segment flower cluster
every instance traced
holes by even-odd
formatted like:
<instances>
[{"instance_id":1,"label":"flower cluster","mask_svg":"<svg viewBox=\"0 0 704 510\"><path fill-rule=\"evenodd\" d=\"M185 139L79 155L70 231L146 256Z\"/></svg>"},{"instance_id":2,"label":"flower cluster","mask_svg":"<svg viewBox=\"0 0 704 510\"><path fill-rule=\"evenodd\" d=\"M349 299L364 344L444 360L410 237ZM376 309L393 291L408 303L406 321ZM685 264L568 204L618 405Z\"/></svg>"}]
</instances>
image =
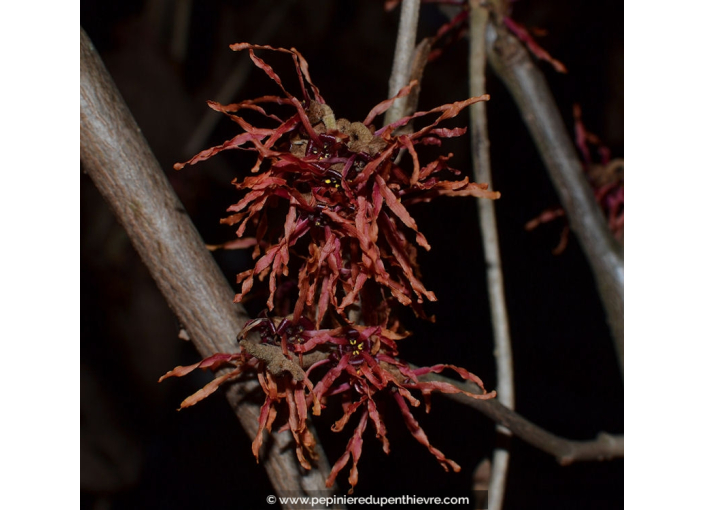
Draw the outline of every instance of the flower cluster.
<instances>
[{"instance_id":1,"label":"flower cluster","mask_svg":"<svg viewBox=\"0 0 704 510\"><path fill-rule=\"evenodd\" d=\"M246 370L255 371L265 394L253 450L257 457L265 429L270 432L282 403L289 416L281 430L291 430L301 465L310 468L315 442L307 427L309 411L316 416L334 399L341 402L343 415L332 428L339 432L359 409L360 418L343 456L335 463L327 482L329 486L352 457L350 483L355 488L363 435L370 418L385 452L390 451L384 423L376 404L382 393L395 400L412 435L430 450L444 468L459 471L459 466L431 445L408 407L421 405L410 391L421 391L428 411L430 392L465 393L474 398L494 398L495 392L487 393L480 379L463 369L449 364L415 369L399 358L397 341L409 336L391 316L393 304L410 306L423 317L422 302L437 299L419 280L415 246L431 249L406 206L444 196L471 196L497 199L499 194L464 178L444 179L461 173L447 165L452 153L422 165L416 147L423 145L441 145L443 139L464 135L466 128L445 128L437 126L477 101L488 100L488 96L472 98L414 114L377 129L372 122L397 99L407 95L417 83L411 83L392 98L376 105L361 123L336 118L310 79L307 62L297 50L241 43L230 46L235 51L248 50L251 60L281 88L283 96L266 96L225 106L211 101L210 107L230 117L244 131L222 144L199 153L186 163L174 165L177 170L228 149L255 151L257 158L249 176L233 184L245 194L227 210L232 214L220 221L237 227L238 246L253 246L254 267L236 276L241 288L233 300L240 303L259 281L268 280L267 310L248 323L239 336L240 354L216 354L193 366L176 368L161 378L184 375L198 368L216 370L228 363L235 371L220 376L183 402L182 407L191 406ZM291 55L301 88L301 99L288 92L277 73L254 50L267 50ZM482 394L467 393L447 383L421 380L423 375L448 369L480 386ZM260 128L245 120L243 112L261 114L276 127ZM284 119L264 109L268 105L283 106L292 112ZM285 294L291 289L297 290L291 310L282 311ZM407 171L397 164L400 154L407 153L412 164ZM414 132L410 123L428 115L432 120ZM254 238L243 238L248 229L254 231Z\"/></svg>"}]
</instances>

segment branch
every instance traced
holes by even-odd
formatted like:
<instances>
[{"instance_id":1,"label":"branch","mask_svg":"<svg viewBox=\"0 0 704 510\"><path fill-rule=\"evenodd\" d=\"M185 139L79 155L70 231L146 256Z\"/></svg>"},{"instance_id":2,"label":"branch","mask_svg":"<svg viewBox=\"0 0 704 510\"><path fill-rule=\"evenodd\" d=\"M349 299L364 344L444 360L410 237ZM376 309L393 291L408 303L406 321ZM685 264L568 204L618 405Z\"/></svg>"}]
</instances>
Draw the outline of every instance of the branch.
<instances>
[{"instance_id":1,"label":"branch","mask_svg":"<svg viewBox=\"0 0 704 510\"><path fill-rule=\"evenodd\" d=\"M585 177L578 157L544 77L540 71L533 63L527 51L516 38L507 33L505 27L497 27L490 23L487 31L488 57L493 69L505 84L517 103L526 124L536 144L567 215L571 228L575 233L590 263L605 310L611 330L619 363L623 375L624 347L624 281L623 250L613 238Z\"/></svg>"},{"instance_id":2,"label":"branch","mask_svg":"<svg viewBox=\"0 0 704 510\"><path fill-rule=\"evenodd\" d=\"M593 440L584 441L570 440L557 436L541 428L502 404L495 399L489 400L480 400L469 397L461 393L451 394L442 393L443 396L474 408L498 424L505 426L517 437L529 444L555 457L559 464L565 466L577 461L611 460L624 457L624 440L623 435L614 435L602 432ZM427 374L420 379L430 381L439 381L451 384L467 392L478 394L482 393L481 389L475 384L468 381L459 382L453 379L436 374ZM410 364L411 369L418 368Z\"/></svg>"},{"instance_id":3,"label":"branch","mask_svg":"<svg viewBox=\"0 0 704 510\"><path fill-rule=\"evenodd\" d=\"M402 4L392 71L389 81L389 91L388 98L396 95L402 87L407 85L410 81L411 66L413 61L420 5L420 0L405 0ZM406 113L406 98L398 98L387 111L384 118L384 125L388 125L403 117Z\"/></svg>"},{"instance_id":4,"label":"branch","mask_svg":"<svg viewBox=\"0 0 704 510\"><path fill-rule=\"evenodd\" d=\"M514 406L514 390L512 352L507 310L504 291L503 276L494 202L490 200L477 200L481 233L486 264L487 282L492 321L497 373L497 393L499 402L511 410ZM473 2L470 15L470 30L469 97L481 96L486 93L485 75L486 65L486 32L489 14L487 10L479 6L479 2ZM474 176L476 182L487 183L492 190L492 182L486 109L486 103L480 102L470 109L471 138ZM489 506L491 510L498 510L502 507L509 461L509 453L506 448L498 447L494 450L488 490ZM509 431L498 424L497 431L500 435L510 435Z\"/></svg>"},{"instance_id":5,"label":"branch","mask_svg":"<svg viewBox=\"0 0 704 510\"><path fill-rule=\"evenodd\" d=\"M201 355L205 357L218 352L239 352L236 337L248 318L243 308L232 303L233 293L172 189L88 37L81 28L81 162L105 199L109 203L172 309L184 326ZM319 458L316 469L306 471L300 466L288 435L272 433L264 466L275 491L279 494L299 488L303 494L325 494L325 475L331 470L321 447L316 447ZM253 440L258 430L259 406L246 397L258 388L257 380L231 385L225 394L249 438Z\"/></svg>"}]
</instances>

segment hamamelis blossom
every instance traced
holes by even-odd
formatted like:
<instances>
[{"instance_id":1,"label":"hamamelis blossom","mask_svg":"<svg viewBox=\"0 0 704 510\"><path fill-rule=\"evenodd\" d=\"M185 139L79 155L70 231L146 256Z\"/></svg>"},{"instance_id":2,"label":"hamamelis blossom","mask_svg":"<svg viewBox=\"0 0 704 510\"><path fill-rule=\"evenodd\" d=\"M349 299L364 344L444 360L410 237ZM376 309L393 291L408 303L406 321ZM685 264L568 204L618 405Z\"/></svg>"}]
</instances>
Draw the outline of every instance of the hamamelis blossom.
<instances>
[{"instance_id":1,"label":"hamamelis blossom","mask_svg":"<svg viewBox=\"0 0 704 510\"><path fill-rule=\"evenodd\" d=\"M311 400L325 402L328 396L342 394L343 415L332 427L333 431L340 432L354 413L360 410L359 422L343 454L334 465L326 483L330 487L339 473L352 458L352 466L348 480L353 490L358 480L357 464L361 454L363 435L370 418L374 425L376 436L382 443L384 452L388 454L390 449L383 420L377 408L376 399L380 393L389 394L397 404L407 427L415 439L428 448L445 470L460 471L460 466L431 445L425 433L411 413L407 403L417 407L420 403L408 390L420 390L425 399L427 413L430 409L429 395L436 390L445 393L463 393L473 398L488 399L495 397L496 392L486 393L481 379L461 368L451 365L438 365L414 369L398 358L396 339L404 338L394 332L381 327L357 327L341 327L335 330L310 332L310 340L298 348L303 351L313 345L337 346L326 361L332 367L316 385L311 395ZM465 392L448 383L433 381L420 381L418 377L433 372L438 373L446 369L452 369L464 379L468 379L477 384L484 393L480 395Z\"/></svg>"},{"instance_id":2,"label":"hamamelis blossom","mask_svg":"<svg viewBox=\"0 0 704 510\"><path fill-rule=\"evenodd\" d=\"M383 395L395 401L410 433L434 455L445 470L459 471L460 467L432 445L409 409L421 403L411 392L421 392L429 412L431 392L462 393L477 399L494 398L495 392L487 392L479 378L454 364L412 369L400 356L397 342L408 336L391 316L391 304L408 305L423 317L421 303L437 299L419 280L415 247L431 248L406 206L444 196L472 196L494 199L500 194L473 182L448 165L451 153L421 165L417 146L441 144L443 139L465 135L466 128L443 128L438 125L475 102L487 100L488 96L467 99L410 115L377 130L372 123L398 98L409 94L415 82L400 90L396 97L378 103L360 123L337 118L312 82L305 59L297 51L242 43L230 46L235 51L248 50L251 60L281 87L283 96L267 96L228 105L209 102L210 107L229 116L243 131L221 145L203 151L185 163L175 165L176 170L231 149L254 151L258 157L249 175L233 185L245 195L227 210L232 214L220 221L235 226L238 239L220 247L253 247L254 267L236 276L242 288L233 300L241 302L259 280L268 279L268 309L247 324L238 337L241 353L215 355L188 367L178 367L162 377L183 376L198 368L216 371L229 363L233 371L221 375L183 402L181 407L191 406L246 371L255 373L265 394L252 451L257 459L266 431L271 432L280 411L285 420L281 429L292 432L300 465L310 470L316 444L308 426L309 412L318 416L334 399L341 402L343 414L332 429L340 432L355 413L360 416L346 450L333 467L327 481L329 487L351 459L350 492L358 482L357 464L362 450L362 437L370 420L386 453L390 450L385 425L376 403ZM289 93L274 70L254 53L256 49L290 54L298 76L301 98ZM424 375L450 370L479 386L481 394L468 393L448 383L421 380ZM283 295L290 286L298 290L292 312L286 318L269 314L282 307ZM272 127L256 127L241 116L245 111L263 116ZM412 132L410 122L428 116L432 119L423 127ZM289 116L274 115L266 106L288 107ZM408 170L396 163L402 150L410 161ZM278 225L274 212L283 204L286 215ZM244 237L248 230L254 230L254 237Z\"/></svg>"},{"instance_id":3,"label":"hamamelis blossom","mask_svg":"<svg viewBox=\"0 0 704 510\"><path fill-rule=\"evenodd\" d=\"M234 185L247 193L227 210L233 214L220 221L238 226L236 234L242 238L249 224L256 224L255 266L236 277L242 288L234 300L240 302L252 289L255 278L268 278L269 296L267 307L273 311L276 290L280 279L289 275L290 251L296 244L305 245L298 255L308 258L298 269L298 296L293 319L300 319L305 309L316 308L315 324L320 325L329 304L341 313L356 300L366 281L373 280L403 305L419 305L426 299L434 302L437 297L420 282L415 272L415 251L402 229L412 230L417 244L427 250L430 246L405 206L443 195L497 198L499 194L467 179L447 180L438 175L460 173L448 166L449 154L421 166L416 145L440 145L443 138L462 136L467 128L451 129L436 127L444 120L454 117L468 105L488 99L487 95L442 106L406 117L379 129L373 129L373 120L388 109L396 98L407 95L415 82L401 90L398 95L375 106L361 123L337 118L311 81L306 61L297 51L243 43L230 46L235 51L248 49L253 62L281 87L285 97L267 96L230 105L209 102L210 107L226 114L245 131L219 146L201 152L186 163L175 165L176 169L207 159L224 150L236 149L255 151L258 157L250 175ZM299 100L287 91L273 69L255 54L255 49L283 52L292 56L299 78L303 99ZM268 204L283 199L289 203L281 237L271 243L265 239L268 228ZM256 128L237 114L244 110L252 110L280 124L273 128ZM430 124L414 132L396 136L394 131L409 124L412 120L430 115L436 117ZM289 106L293 112L286 120L267 113L262 106L270 103ZM407 150L414 166L409 174L393 161L402 149Z\"/></svg>"},{"instance_id":4,"label":"hamamelis blossom","mask_svg":"<svg viewBox=\"0 0 704 510\"><path fill-rule=\"evenodd\" d=\"M312 408L313 414L320 415L320 404L313 392L313 385L299 365L284 356L274 340L279 337L273 322L269 320L256 319L249 322L238 336L243 351L235 354L217 353L195 364L184 367L180 366L168 372L159 379L159 383L170 376L183 377L198 368L215 372L229 365L230 370L216 377L212 381L182 402L179 409L190 407L213 393L222 385L237 378L244 372L255 372L265 395L265 401L260 410L259 427L252 445L253 453L258 463L260 449L264 440L264 428L269 432L277 415L276 404L284 402L288 410L288 419L279 431L290 430L296 445L296 451L299 462L306 469L312 468L308 459L315 459L315 440L307 425L308 409ZM251 330L257 330L260 335L260 343L250 343L246 339ZM306 400L305 388L310 389L311 399Z\"/></svg>"},{"instance_id":5,"label":"hamamelis blossom","mask_svg":"<svg viewBox=\"0 0 704 510\"><path fill-rule=\"evenodd\" d=\"M408 405L419 407L420 401L412 395L411 390L420 391L425 401L426 412L430 412L430 393L438 391L444 393L461 393L478 400L495 398L496 391L488 393L480 379L463 368L440 363L431 367L412 368L398 357L397 341L407 336L381 326L361 326L347 325L332 329L315 329L310 321L303 320L297 324L286 318L270 318L264 315L250 321L238 337L243 352L239 354L216 354L188 367L177 367L163 376L160 381L172 376L185 376L197 368L215 370L232 363L234 370L218 377L183 401L181 408L189 407L210 395L221 385L231 381L246 370L255 371L266 397L260 412L258 432L251 446L256 459L264 440L264 430L271 431L278 412L275 404L284 403L288 418L279 431L290 430L293 436L299 461L304 468L311 469L310 461L315 459L315 440L307 425L308 409L318 416L332 396L340 396L343 414L332 427L333 431L341 432L352 416L359 410L359 421L343 454L333 466L326 482L331 487L338 474L351 460L352 465L348 479L352 492L358 481L357 464L361 454L363 441L362 437L370 418L385 453L391 452L385 426L377 405L377 399L383 394L389 395L396 403L407 427L415 439L430 451L445 470L460 471L460 466L431 445L427 436L413 416ZM474 382L482 390L482 394L472 394L442 381L423 381L419 378L430 373L439 373L447 369L452 370L464 379ZM310 374L319 369L327 369L313 388ZM250 341L248 337L253 331L259 335L258 341Z\"/></svg>"}]
</instances>

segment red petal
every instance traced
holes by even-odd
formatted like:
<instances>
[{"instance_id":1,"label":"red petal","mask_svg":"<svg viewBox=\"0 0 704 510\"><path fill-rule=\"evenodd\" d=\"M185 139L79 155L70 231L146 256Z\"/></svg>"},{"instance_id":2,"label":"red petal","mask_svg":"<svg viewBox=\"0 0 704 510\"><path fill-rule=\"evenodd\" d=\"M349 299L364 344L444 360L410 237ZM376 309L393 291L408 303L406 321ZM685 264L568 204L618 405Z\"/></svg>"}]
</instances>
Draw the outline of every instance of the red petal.
<instances>
[{"instance_id":1,"label":"red petal","mask_svg":"<svg viewBox=\"0 0 704 510\"><path fill-rule=\"evenodd\" d=\"M360 421L343 454L334 465L326 482L326 487L331 487L340 471L348 462L351 454L353 464L350 472L349 481L351 487L347 494L352 494L354 489L358 482L358 473L357 464L361 454L363 442L362 435L366 428L368 413L365 411L361 417Z\"/></svg>"},{"instance_id":2,"label":"red petal","mask_svg":"<svg viewBox=\"0 0 704 510\"><path fill-rule=\"evenodd\" d=\"M246 43L238 43L230 46L233 51L239 51L245 49L253 50L254 49L260 49L273 51L291 54L293 58L297 73L304 76L311 87L314 93L315 98L317 102L321 103L325 102L321 96L317 87L313 84L309 74L307 61L303 57L295 48L288 49L282 48L278 48L266 45L258 45ZM301 86L306 99L308 95L301 79Z\"/></svg>"},{"instance_id":3,"label":"red petal","mask_svg":"<svg viewBox=\"0 0 704 510\"><path fill-rule=\"evenodd\" d=\"M259 461L259 451L263 443L263 432L265 427L271 432L271 423L269 419L270 412L275 415L275 411L271 405L273 401L268 395L265 401L261 408L259 418L259 427L252 445L252 451L258 463Z\"/></svg>"},{"instance_id":4,"label":"red petal","mask_svg":"<svg viewBox=\"0 0 704 510\"><path fill-rule=\"evenodd\" d=\"M522 41L526 44L528 48L537 58L545 60L552 64L556 71L562 73L566 73L567 71L566 67L559 61L555 59L537 43L525 28L520 24L516 22L509 17L504 17L504 24Z\"/></svg>"},{"instance_id":5,"label":"red petal","mask_svg":"<svg viewBox=\"0 0 704 510\"><path fill-rule=\"evenodd\" d=\"M207 397L216 391L219 386L231 379L240 375L241 369L236 369L232 372L218 377L192 395L187 398L181 403L180 408L181 409L194 405Z\"/></svg>"},{"instance_id":6,"label":"red petal","mask_svg":"<svg viewBox=\"0 0 704 510\"><path fill-rule=\"evenodd\" d=\"M453 129L444 128L440 128L432 129L429 133L437 136L441 138L446 138L463 136L467 131L467 127L458 127Z\"/></svg>"},{"instance_id":7,"label":"red petal","mask_svg":"<svg viewBox=\"0 0 704 510\"><path fill-rule=\"evenodd\" d=\"M305 413L302 421L300 415L297 411L297 402L290 389L287 388L286 395L286 399L289 409L289 426L296 445L296 452L299 462L304 469L311 469L311 466L306 456L306 451L310 454L312 447L315 443L307 428L305 420Z\"/></svg>"},{"instance_id":8,"label":"red petal","mask_svg":"<svg viewBox=\"0 0 704 510\"><path fill-rule=\"evenodd\" d=\"M442 452L430 445L429 441L425 433L413 416L405 402L399 393L394 393L393 396L397 403L401 411L407 427L413 436L418 442L427 447L430 452L435 456L445 470L448 471L450 467L454 472L459 472L461 469L459 465L445 456Z\"/></svg>"},{"instance_id":9,"label":"red petal","mask_svg":"<svg viewBox=\"0 0 704 510\"><path fill-rule=\"evenodd\" d=\"M425 238L418 230L416 222L410 215L406 209L401 203L400 199L390 190L380 175L376 175L376 182L379 186L380 192L385 200L386 204L399 219L408 227L412 229L416 232L416 242L427 250L431 249Z\"/></svg>"},{"instance_id":10,"label":"red petal","mask_svg":"<svg viewBox=\"0 0 704 510\"><path fill-rule=\"evenodd\" d=\"M399 141L408 151L412 158L413 162L413 170L412 175L410 179L410 185L412 186L416 185L419 179L420 175L420 167L417 153L410 140L407 135L403 135L399 137Z\"/></svg>"},{"instance_id":11,"label":"red petal","mask_svg":"<svg viewBox=\"0 0 704 510\"><path fill-rule=\"evenodd\" d=\"M436 301L437 299L434 293L427 290L417 277L415 276L411 261L403 245L403 240L395 225L387 215L383 214L379 216L386 235L386 239L390 246L396 261L402 268L405 276L410 283L413 290L420 299L422 295L426 297L431 301Z\"/></svg>"},{"instance_id":12,"label":"red petal","mask_svg":"<svg viewBox=\"0 0 704 510\"><path fill-rule=\"evenodd\" d=\"M298 52L295 48L291 48L291 52L299 59L296 61L297 67L298 72L300 68L300 72L305 76L306 80L312 89L314 93L314 99L319 103L324 104L325 102L320 94L319 90L313 83L310 76L307 62L300 52ZM305 87L304 90L305 93Z\"/></svg>"},{"instance_id":13,"label":"red petal","mask_svg":"<svg viewBox=\"0 0 704 510\"><path fill-rule=\"evenodd\" d=\"M175 376L176 377L181 377L191 372L197 368L209 368L215 370L225 363L241 358L241 354L233 354L217 353L205 359L198 363L184 367L182 366L178 366L173 369L162 376L160 378L158 382L162 382L164 379Z\"/></svg>"},{"instance_id":14,"label":"red petal","mask_svg":"<svg viewBox=\"0 0 704 510\"><path fill-rule=\"evenodd\" d=\"M441 113L441 115L431 124L416 132L411 134L410 137L413 141L424 136L434 128L437 124L446 119L455 117L461 110L470 105L482 101L486 101L490 99L489 94L484 95L466 99L466 100L439 106L428 111L421 112L417 112L413 115L402 118L392 124L380 128L375 134L384 136L384 135L392 132L399 127L406 125L413 119L433 113Z\"/></svg>"},{"instance_id":15,"label":"red petal","mask_svg":"<svg viewBox=\"0 0 704 510\"><path fill-rule=\"evenodd\" d=\"M484 394L475 394L460 389L449 383L438 381L427 381L404 385L409 388L419 389L426 395L433 391L438 391L451 394L458 393L462 393L472 398L483 400L495 398L497 392L493 391L488 394L480 378L464 369L453 365L445 364L439 364L431 367L423 367L413 370L414 376L421 376L431 372L435 373L439 373L446 369L450 369L456 371L464 380L470 380L479 386L482 390Z\"/></svg>"},{"instance_id":16,"label":"red petal","mask_svg":"<svg viewBox=\"0 0 704 510\"><path fill-rule=\"evenodd\" d=\"M290 100L277 96L264 96L259 98L251 100L245 100L239 103L223 105L214 101L208 101L208 105L213 109L229 115L238 111L241 109L247 109L256 111L261 114L278 122L283 123L281 119L275 115L267 113L258 103L275 103L281 105L286 104L290 104Z\"/></svg>"},{"instance_id":17,"label":"red petal","mask_svg":"<svg viewBox=\"0 0 704 510\"><path fill-rule=\"evenodd\" d=\"M392 143L386 149L365 165L364 170L354 179L352 183L356 188L357 190L361 191L364 187L372 174L377 171L377 169L381 164L390 163L390 158L393 153L398 150L398 146L396 143Z\"/></svg>"},{"instance_id":18,"label":"red petal","mask_svg":"<svg viewBox=\"0 0 704 510\"><path fill-rule=\"evenodd\" d=\"M334 382L341 374L345 369L349 361L349 354L345 354L338 362L336 366L326 373L324 377L316 384L314 391L317 395L319 399L327 392Z\"/></svg>"},{"instance_id":19,"label":"red petal","mask_svg":"<svg viewBox=\"0 0 704 510\"><path fill-rule=\"evenodd\" d=\"M421 367L413 371L417 376L421 376L431 372L435 373L439 373L446 369L450 369L456 371L464 380L470 380L479 386L485 391L483 383L480 378L466 370L466 369L449 364L439 364L429 367Z\"/></svg>"},{"instance_id":20,"label":"red petal","mask_svg":"<svg viewBox=\"0 0 704 510\"><path fill-rule=\"evenodd\" d=\"M256 140L258 136L245 132L220 145L202 151L185 163L176 163L173 168L176 170L180 170L187 165L192 165L198 162L208 159L213 156L222 151L238 148L246 142Z\"/></svg>"},{"instance_id":21,"label":"red petal","mask_svg":"<svg viewBox=\"0 0 704 510\"><path fill-rule=\"evenodd\" d=\"M363 122L364 125L369 126L375 117L387 111L392 105L396 99L404 97L408 95L414 86L418 85L418 80L413 80L409 85L402 87L396 95L377 104L369 113Z\"/></svg>"},{"instance_id":22,"label":"red petal","mask_svg":"<svg viewBox=\"0 0 704 510\"><path fill-rule=\"evenodd\" d=\"M372 398L369 398L367 407L371 418L375 426L377 432L376 436L382 443L383 447L383 451L388 455L390 451L390 445L388 440L386 436L386 429L384 424L379 413L375 403Z\"/></svg>"},{"instance_id":23,"label":"red petal","mask_svg":"<svg viewBox=\"0 0 704 510\"><path fill-rule=\"evenodd\" d=\"M248 237L246 238L238 239L231 241L218 245L206 245L206 248L211 251L214 251L218 249L234 250L239 249L245 249L257 245L257 239L252 237Z\"/></svg>"},{"instance_id":24,"label":"red petal","mask_svg":"<svg viewBox=\"0 0 704 510\"><path fill-rule=\"evenodd\" d=\"M231 49L237 51L245 48L249 48L250 58L256 66L263 70L269 77L277 83L298 111L300 120L304 125L310 137L317 142L319 142L319 138L317 134L313 129L311 124L303 107L299 100L290 94L284 87L280 78L268 64L254 54L253 48L262 49L268 49L276 51L281 51L291 53L290 51L268 46L262 46L252 45L244 43L234 45L230 45Z\"/></svg>"},{"instance_id":25,"label":"red petal","mask_svg":"<svg viewBox=\"0 0 704 510\"><path fill-rule=\"evenodd\" d=\"M343 404L344 412L343 416L332 425L331 429L335 432L339 432L343 430L344 426L348 423L349 419L360 406L362 404L369 398L364 395L359 401L348 403Z\"/></svg>"}]
</instances>

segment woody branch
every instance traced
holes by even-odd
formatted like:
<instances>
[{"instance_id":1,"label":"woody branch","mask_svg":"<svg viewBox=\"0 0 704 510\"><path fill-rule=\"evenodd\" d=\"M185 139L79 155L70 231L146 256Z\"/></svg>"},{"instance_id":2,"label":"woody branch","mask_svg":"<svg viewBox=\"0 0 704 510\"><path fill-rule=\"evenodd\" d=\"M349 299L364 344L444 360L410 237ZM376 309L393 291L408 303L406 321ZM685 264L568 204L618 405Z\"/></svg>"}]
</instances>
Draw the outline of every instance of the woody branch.
<instances>
[{"instance_id":1,"label":"woody branch","mask_svg":"<svg viewBox=\"0 0 704 510\"><path fill-rule=\"evenodd\" d=\"M503 281L503 274L494 201L478 200L480 229L486 265L487 285L492 322L497 379L497 397L500 403L510 409L514 407L513 365L510 333ZM486 51L485 36L489 15L488 11L480 7L478 2L473 2L470 17L470 27L469 90L470 96L486 94ZM486 112L487 104L481 103L470 110L471 144L474 175L477 182L486 182L493 189L489 146L490 145ZM494 449L488 491L488 501L491 510L498 510L502 507L509 462L508 439L505 447L498 446ZM510 432L501 425L497 425L497 433L501 436L509 436Z\"/></svg>"},{"instance_id":2,"label":"woody branch","mask_svg":"<svg viewBox=\"0 0 704 510\"><path fill-rule=\"evenodd\" d=\"M591 266L610 327L618 360L623 374L624 350L624 273L623 250L613 237L584 174L577 154L543 74L533 63L529 54L522 44L499 23L490 23L487 30L488 59L494 71L503 81L514 98L545 165L574 232Z\"/></svg>"},{"instance_id":3,"label":"woody branch","mask_svg":"<svg viewBox=\"0 0 704 510\"><path fill-rule=\"evenodd\" d=\"M233 293L179 201L86 34L81 29L81 163L115 213L170 306L181 322L201 355L206 357L217 352L240 352L235 338L249 318L241 306L232 303ZM322 448L317 447L318 460L315 468L307 472L300 466L286 434L273 434L270 438L270 453L264 461L264 467L277 494L298 488L304 493L326 490L325 479L330 468ZM258 430L259 406L246 397L260 386L254 379L230 386L226 392L227 399L248 436L253 440Z\"/></svg>"}]
</instances>

